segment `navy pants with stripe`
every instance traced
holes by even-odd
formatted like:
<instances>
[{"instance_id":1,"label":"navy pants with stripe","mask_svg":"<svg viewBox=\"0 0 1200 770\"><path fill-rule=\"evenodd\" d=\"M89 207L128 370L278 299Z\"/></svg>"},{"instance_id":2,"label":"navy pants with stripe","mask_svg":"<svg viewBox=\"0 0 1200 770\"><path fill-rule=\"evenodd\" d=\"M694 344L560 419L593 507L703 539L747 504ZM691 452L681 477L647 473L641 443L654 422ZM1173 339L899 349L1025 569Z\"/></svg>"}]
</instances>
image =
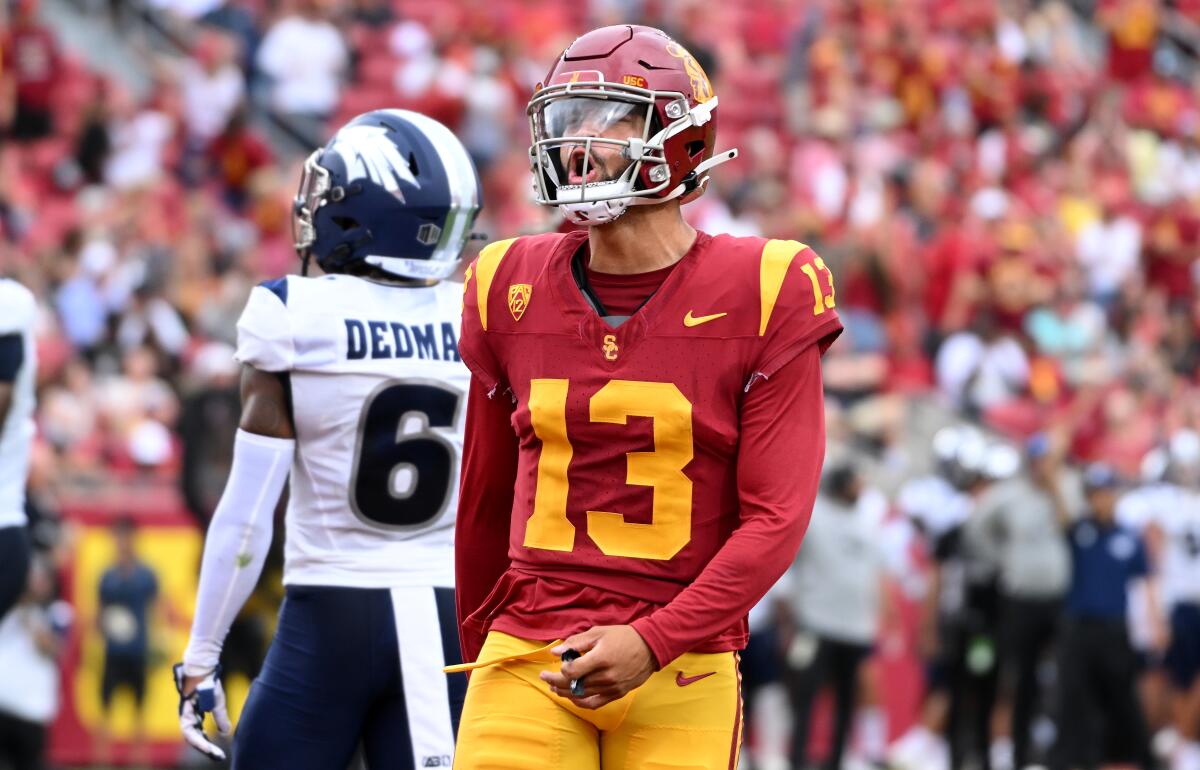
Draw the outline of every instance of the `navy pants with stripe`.
<instances>
[{"instance_id":1,"label":"navy pants with stripe","mask_svg":"<svg viewBox=\"0 0 1200 770\"><path fill-rule=\"evenodd\" d=\"M452 588L409 587L388 589L288 586L276 633L259 677L254 680L234 738L232 761L233 770L328 770L347 767L359 744L368 770L403 770L450 766L466 687L466 674L443 675L442 666L461 662Z\"/></svg>"}]
</instances>

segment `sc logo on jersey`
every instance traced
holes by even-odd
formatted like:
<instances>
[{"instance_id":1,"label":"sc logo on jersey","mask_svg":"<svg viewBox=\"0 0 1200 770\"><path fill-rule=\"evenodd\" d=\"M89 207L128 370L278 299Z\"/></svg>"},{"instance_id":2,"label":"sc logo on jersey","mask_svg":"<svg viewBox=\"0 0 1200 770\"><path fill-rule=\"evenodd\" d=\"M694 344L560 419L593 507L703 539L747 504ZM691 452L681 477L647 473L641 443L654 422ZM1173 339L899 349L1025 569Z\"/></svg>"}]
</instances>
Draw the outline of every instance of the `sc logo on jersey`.
<instances>
[{"instance_id":1,"label":"sc logo on jersey","mask_svg":"<svg viewBox=\"0 0 1200 770\"><path fill-rule=\"evenodd\" d=\"M452 764L452 758L448 755L433 756L425 756L422 760L422 768L450 768Z\"/></svg>"},{"instance_id":2,"label":"sc logo on jersey","mask_svg":"<svg viewBox=\"0 0 1200 770\"><path fill-rule=\"evenodd\" d=\"M603 339L602 351L606 360L613 361L617 359L619 349L617 343L616 336L612 334L606 334Z\"/></svg>"}]
</instances>

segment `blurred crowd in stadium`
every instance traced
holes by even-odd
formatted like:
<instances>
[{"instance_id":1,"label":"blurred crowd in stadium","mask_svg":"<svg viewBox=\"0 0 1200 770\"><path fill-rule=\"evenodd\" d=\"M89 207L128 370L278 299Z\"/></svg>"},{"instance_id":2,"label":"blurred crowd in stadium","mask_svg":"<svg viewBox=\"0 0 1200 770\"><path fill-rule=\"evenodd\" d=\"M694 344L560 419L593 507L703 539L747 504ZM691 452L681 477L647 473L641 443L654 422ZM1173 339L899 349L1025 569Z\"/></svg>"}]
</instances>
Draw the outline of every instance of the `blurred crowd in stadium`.
<instances>
[{"instance_id":1,"label":"blurred crowd in stadium","mask_svg":"<svg viewBox=\"0 0 1200 770\"><path fill-rule=\"evenodd\" d=\"M12 0L1 20L0 270L32 288L41 301L38 426L30 504L42 510L42 546L70 556L51 524L66 500L116 494L118 511L151 491L177 488L202 526L214 506L228 465L237 411L234 323L253 284L297 268L289 228L291 199L303 155L346 118L387 105L423 111L457 130L485 180L481 228L496 238L559 227L555 214L532 205L524 104L548 62L584 28L634 20L662 27L686 45L708 71L720 100L719 143L744 151L684 213L701 230L799 239L818 250L837 278L837 305L847 330L825 361L834 484L817 509L842 506L867 519L885 588L865 606L882 614L850 641L876 653L855 685L860 655L816 655L798 595L805 565L756 618L758 653L747 651L748 685L783 679L794 694L814 685L802 672L819 660L844 691L866 693L853 753L875 760L920 710L928 735L907 736L898 760L923 769L950 761L933 732L1010 735L1014 718L1033 738L1025 762L1055 741L1030 711L1054 715L1055 693L1008 720L1023 676L1042 683L1028 662L1051 654L1061 599L1083 589L1071 569L1033 591L1054 617L1044 631L1015 632L1008 569L1002 536L992 549L945 542L986 511L994 525L1062 486L1070 511L1092 511L1105 467L1119 487L1118 516L1157 574L1164 507L1200 514L1200 90L1200 1L1139 0L966 2L962 0L764 0L723 4L689 0L599 0L547 3L524 0L242 0L58 0L55 11L115 32L136 56L143 83L97 67L105 53L68 47L36 0ZM1200 698L1192 697L1189 725L1169 704L1155 667L1168 639L1147 632L1141 718L1167 754L1200 732ZM950 650L970 671L926 677L934 690L976 700L976 721L943 718L889 690L917 691L923 673L894 661ZM938 612L952 563L966 563L963 596L989 586L990 599ZM761 766L788 761L766 708L752 732ZM1146 628L1162 628L1174 605L1200 602L1198 587L1161 598ZM991 762L986 740L951 741L956 761ZM853 597L874 560L843 554ZM1165 484L1181 491L1176 503L1134 503ZM1052 520L1040 543L1074 543ZM994 767L1011 766L1010 742L998 741ZM885 700L894 724L880 725Z\"/></svg>"}]
</instances>

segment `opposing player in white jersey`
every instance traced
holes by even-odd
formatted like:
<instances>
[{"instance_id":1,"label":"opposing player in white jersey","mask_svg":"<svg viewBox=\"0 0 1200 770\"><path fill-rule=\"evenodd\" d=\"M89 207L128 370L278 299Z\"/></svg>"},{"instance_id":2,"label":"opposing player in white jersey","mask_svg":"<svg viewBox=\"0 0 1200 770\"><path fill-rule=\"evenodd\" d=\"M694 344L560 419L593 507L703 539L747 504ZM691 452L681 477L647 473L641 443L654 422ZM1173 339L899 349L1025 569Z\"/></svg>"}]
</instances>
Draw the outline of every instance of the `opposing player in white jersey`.
<instances>
[{"instance_id":1,"label":"opposing player in white jersey","mask_svg":"<svg viewBox=\"0 0 1200 770\"><path fill-rule=\"evenodd\" d=\"M1121 500L1117 511L1119 519L1144 528L1149 539L1157 545L1158 587L1162 595L1162 606L1166 608L1170 640L1163 662L1172 695L1172 729L1161 731L1155 740L1155 748L1169 757L1171 770L1200 770L1200 435L1191 430L1178 430L1164 447L1157 449L1148 456L1143 469L1150 482L1126 494Z\"/></svg>"},{"instance_id":2,"label":"opposing player in white jersey","mask_svg":"<svg viewBox=\"0 0 1200 770\"><path fill-rule=\"evenodd\" d=\"M908 536L899 542L898 522L888 533L891 549L908 550L909 544L918 543L930 565L929 584L924 589L922 613L922 653L925 658L927 690L923 699L920 720L888 747L888 765L902 770L941 770L959 765L962 741L950 742L945 737L954 726L952 704L957 705L955 691L962 692L965 679L959 661L964 660L964 622L968 615L970 572L980 564L968 550L963 530L975 507L973 491L983 477L989 449L984 435L974 427L956 424L941 429L934 435L931 446L936 467L933 473L911 479L898 490L897 506L907 524ZM915 589L919 588L919 577L911 574L900 578Z\"/></svg>"},{"instance_id":3,"label":"opposing player in white jersey","mask_svg":"<svg viewBox=\"0 0 1200 770\"><path fill-rule=\"evenodd\" d=\"M33 328L37 306L32 295L25 287L9 279L0 279L0 619L6 614L23 592L29 567L30 550L26 527L25 492L34 427L33 414L35 403L34 385L36 364Z\"/></svg>"},{"instance_id":4,"label":"opposing player in white jersey","mask_svg":"<svg viewBox=\"0 0 1200 770\"><path fill-rule=\"evenodd\" d=\"M232 763L237 770L292 770L345 768L360 743L369 768L450 767L465 681L442 674L442 666L460 662L454 609L452 545L468 373L456 350L463 284L445 282L458 263L480 205L480 182L465 149L449 130L432 119L404 110L380 110L354 118L306 162L293 213L297 247L305 263L314 258L327 275L313 278L290 276L255 287L239 322L237 358L243 364L242 413L230 475L207 536L192 634L176 676L181 695L180 722L187 741L216 760L224 753L203 734L203 715L211 710L222 733L230 730L217 668L223 638L257 580L271 539L272 513L290 474L284 577L286 595L274 641L246 704L233 744Z\"/></svg>"}]
</instances>

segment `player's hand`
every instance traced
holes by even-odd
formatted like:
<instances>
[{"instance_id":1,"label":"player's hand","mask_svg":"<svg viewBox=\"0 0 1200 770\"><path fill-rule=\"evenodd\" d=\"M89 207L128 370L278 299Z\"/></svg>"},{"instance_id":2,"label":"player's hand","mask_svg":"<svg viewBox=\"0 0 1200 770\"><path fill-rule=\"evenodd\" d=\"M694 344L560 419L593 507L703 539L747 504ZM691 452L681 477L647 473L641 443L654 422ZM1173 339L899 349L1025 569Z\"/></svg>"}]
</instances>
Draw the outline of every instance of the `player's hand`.
<instances>
[{"instance_id":1,"label":"player's hand","mask_svg":"<svg viewBox=\"0 0 1200 770\"><path fill-rule=\"evenodd\" d=\"M551 691L584 708L595 709L620 698L646 681L656 668L654 658L647 644L631 625L598 626L570 637L550 651L559 656L568 649L574 649L581 654L580 658L563 664L559 672L543 671L540 675L541 679L549 684ZM572 695L570 681L583 679L584 696Z\"/></svg>"},{"instance_id":2,"label":"player's hand","mask_svg":"<svg viewBox=\"0 0 1200 770\"><path fill-rule=\"evenodd\" d=\"M182 662L173 667L176 688L180 695L179 710L180 727L186 742L214 761L223 761L226 753L204 734L204 716L211 712L220 734L228 736L231 730L223 688L219 679L219 669L202 676L184 676Z\"/></svg>"}]
</instances>

